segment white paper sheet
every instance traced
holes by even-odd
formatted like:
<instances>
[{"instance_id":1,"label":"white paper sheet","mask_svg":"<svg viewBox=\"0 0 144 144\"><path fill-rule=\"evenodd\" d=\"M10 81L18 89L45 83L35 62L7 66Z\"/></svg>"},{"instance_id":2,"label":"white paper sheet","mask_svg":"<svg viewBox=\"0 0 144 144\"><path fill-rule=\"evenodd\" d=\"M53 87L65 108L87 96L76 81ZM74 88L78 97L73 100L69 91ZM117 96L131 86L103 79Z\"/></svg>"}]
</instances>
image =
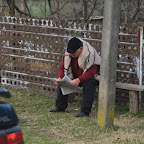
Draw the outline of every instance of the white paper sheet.
<instances>
[{"instance_id":1,"label":"white paper sheet","mask_svg":"<svg viewBox=\"0 0 144 144\"><path fill-rule=\"evenodd\" d=\"M57 82L58 83L60 84L60 87L62 91L63 95L69 94L75 92L82 91L82 88L80 87L74 87L70 85L72 81L68 76L65 76L61 79L62 80ZM56 82L56 81L56 78L49 78L53 81Z\"/></svg>"}]
</instances>

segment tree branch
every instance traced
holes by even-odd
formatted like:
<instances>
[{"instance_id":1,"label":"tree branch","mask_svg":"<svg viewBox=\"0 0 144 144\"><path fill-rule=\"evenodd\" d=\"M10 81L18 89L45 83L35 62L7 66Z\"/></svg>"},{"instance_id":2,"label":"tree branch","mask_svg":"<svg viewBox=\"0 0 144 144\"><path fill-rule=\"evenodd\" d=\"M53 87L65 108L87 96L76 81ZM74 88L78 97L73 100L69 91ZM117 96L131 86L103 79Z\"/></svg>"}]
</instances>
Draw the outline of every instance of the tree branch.
<instances>
[{"instance_id":1,"label":"tree branch","mask_svg":"<svg viewBox=\"0 0 144 144\"><path fill-rule=\"evenodd\" d=\"M5 0L7 3L9 7L9 8L11 12L11 4L10 0Z\"/></svg>"},{"instance_id":2,"label":"tree branch","mask_svg":"<svg viewBox=\"0 0 144 144\"><path fill-rule=\"evenodd\" d=\"M15 5L15 9L21 14L23 14L31 17L31 15L27 14L22 11ZM9 0L5 0L7 3L10 9L11 12L11 1Z\"/></svg>"},{"instance_id":3,"label":"tree branch","mask_svg":"<svg viewBox=\"0 0 144 144\"><path fill-rule=\"evenodd\" d=\"M90 14L89 15L86 20L86 22L89 20L94 11L96 6L97 0L95 0L95 2Z\"/></svg>"},{"instance_id":4,"label":"tree branch","mask_svg":"<svg viewBox=\"0 0 144 144\"><path fill-rule=\"evenodd\" d=\"M52 13L51 1L52 0L48 0L48 4L50 9L50 13Z\"/></svg>"},{"instance_id":5,"label":"tree branch","mask_svg":"<svg viewBox=\"0 0 144 144\"><path fill-rule=\"evenodd\" d=\"M15 8L17 11L18 12L25 15L30 16L29 14L25 13L22 11L15 5Z\"/></svg>"},{"instance_id":6,"label":"tree branch","mask_svg":"<svg viewBox=\"0 0 144 144\"><path fill-rule=\"evenodd\" d=\"M141 5L140 0L137 0L137 5L136 10L135 10L133 15L131 19L130 17L130 20L128 22L129 25L133 22L138 13L140 9L140 3Z\"/></svg>"},{"instance_id":7,"label":"tree branch","mask_svg":"<svg viewBox=\"0 0 144 144\"><path fill-rule=\"evenodd\" d=\"M28 11L29 16L31 17L31 14L27 4L26 0L24 0L26 7Z\"/></svg>"},{"instance_id":8,"label":"tree branch","mask_svg":"<svg viewBox=\"0 0 144 144\"><path fill-rule=\"evenodd\" d=\"M67 0L59 10L55 10L57 11L50 13L52 14L48 16L51 16L57 13L61 13L60 12L68 2L70 0Z\"/></svg>"}]
</instances>

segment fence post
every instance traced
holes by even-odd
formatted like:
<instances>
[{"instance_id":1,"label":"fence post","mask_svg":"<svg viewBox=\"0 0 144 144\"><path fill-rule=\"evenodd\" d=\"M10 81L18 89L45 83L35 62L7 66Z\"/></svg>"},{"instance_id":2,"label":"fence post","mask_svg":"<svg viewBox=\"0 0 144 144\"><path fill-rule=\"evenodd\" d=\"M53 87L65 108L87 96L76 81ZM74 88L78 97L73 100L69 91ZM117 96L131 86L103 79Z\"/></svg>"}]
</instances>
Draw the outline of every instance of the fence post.
<instances>
[{"instance_id":1,"label":"fence post","mask_svg":"<svg viewBox=\"0 0 144 144\"><path fill-rule=\"evenodd\" d=\"M138 63L137 70L137 74L139 81L139 85L142 85L143 71L142 64L143 58L142 60L143 56L142 57L143 49L143 27L139 27L138 30L138 47L137 51ZM144 109L143 103L142 92L139 92L139 108Z\"/></svg>"}]
</instances>

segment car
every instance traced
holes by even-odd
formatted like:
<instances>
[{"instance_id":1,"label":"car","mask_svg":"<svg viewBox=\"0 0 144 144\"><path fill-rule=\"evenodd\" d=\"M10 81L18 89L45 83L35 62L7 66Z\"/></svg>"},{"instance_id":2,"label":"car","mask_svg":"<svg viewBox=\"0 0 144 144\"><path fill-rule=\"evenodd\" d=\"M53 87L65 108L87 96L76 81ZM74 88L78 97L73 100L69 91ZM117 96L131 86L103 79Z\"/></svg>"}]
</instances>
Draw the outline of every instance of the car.
<instances>
[{"instance_id":1,"label":"car","mask_svg":"<svg viewBox=\"0 0 144 144\"><path fill-rule=\"evenodd\" d=\"M19 125L18 126L19 121L18 117L14 109L11 104L8 104L10 103L0 101L0 144L24 144L23 134L21 129ZM11 96L10 92L6 89L4 88L0 88L0 97L10 98Z\"/></svg>"}]
</instances>

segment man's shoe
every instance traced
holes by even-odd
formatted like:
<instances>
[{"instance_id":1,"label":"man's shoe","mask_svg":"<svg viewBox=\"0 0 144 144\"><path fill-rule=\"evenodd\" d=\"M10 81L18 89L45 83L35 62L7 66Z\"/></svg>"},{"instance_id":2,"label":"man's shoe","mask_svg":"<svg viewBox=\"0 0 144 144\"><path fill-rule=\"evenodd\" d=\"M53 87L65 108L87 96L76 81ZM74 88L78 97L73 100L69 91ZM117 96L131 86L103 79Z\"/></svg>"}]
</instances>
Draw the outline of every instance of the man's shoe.
<instances>
[{"instance_id":1,"label":"man's shoe","mask_svg":"<svg viewBox=\"0 0 144 144\"><path fill-rule=\"evenodd\" d=\"M75 117L88 117L90 115L87 113L81 112L77 114L76 113Z\"/></svg>"},{"instance_id":2,"label":"man's shoe","mask_svg":"<svg viewBox=\"0 0 144 144\"><path fill-rule=\"evenodd\" d=\"M52 112L65 112L65 110L58 107L57 107L54 109L49 111Z\"/></svg>"}]
</instances>

